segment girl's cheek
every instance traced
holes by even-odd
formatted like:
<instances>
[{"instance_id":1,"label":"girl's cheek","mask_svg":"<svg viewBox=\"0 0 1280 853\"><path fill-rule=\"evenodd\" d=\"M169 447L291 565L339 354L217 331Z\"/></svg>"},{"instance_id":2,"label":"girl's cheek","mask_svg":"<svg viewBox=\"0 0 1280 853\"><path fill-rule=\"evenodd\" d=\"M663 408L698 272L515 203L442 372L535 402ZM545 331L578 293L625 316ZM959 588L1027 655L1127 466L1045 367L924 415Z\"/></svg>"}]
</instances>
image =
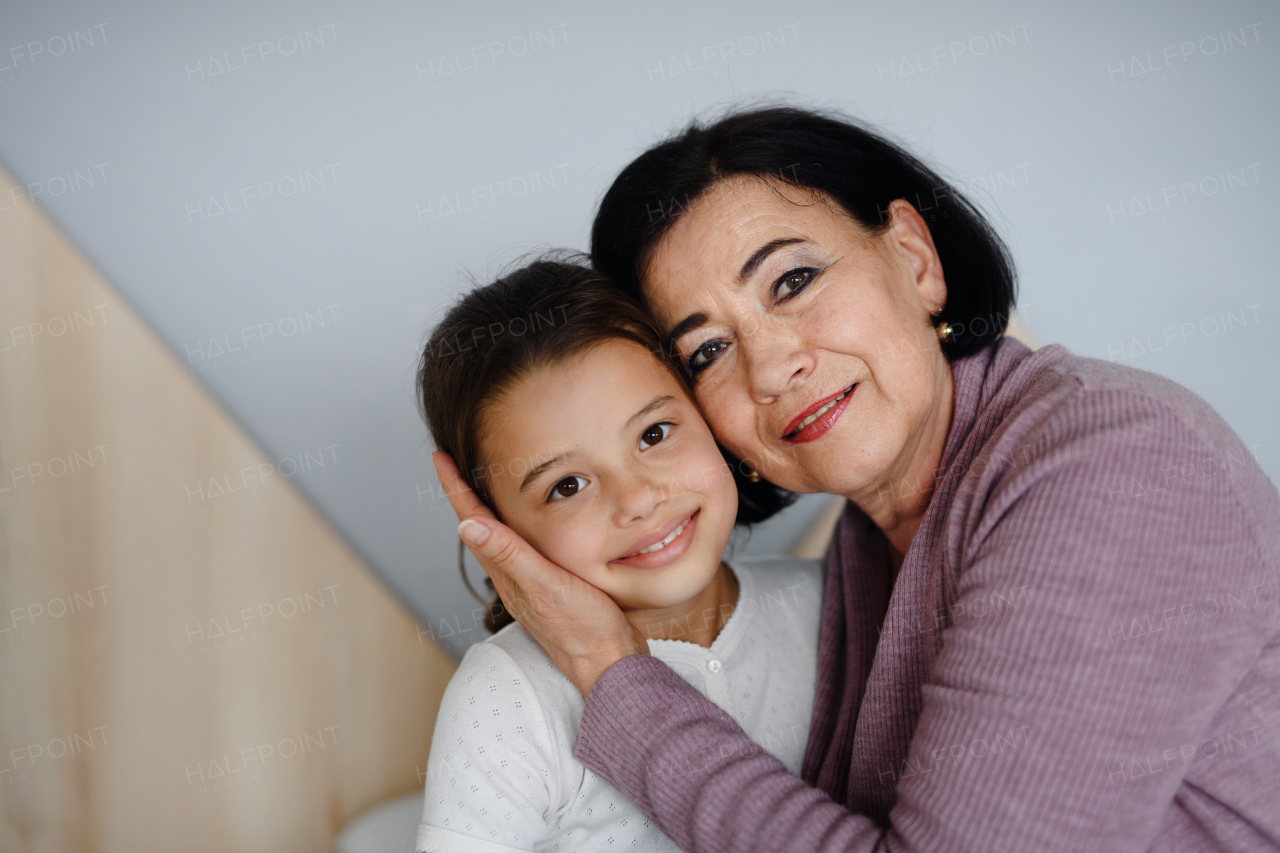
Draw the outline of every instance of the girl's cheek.
<instances>
[{"instance_id":1,"label":"girl's cheek","mask_svg":"<svg viewBox=\"0 0 1280 853\"><path fill-rule=\"evenodd\" d=\"M675 494L679 492L695 492L711 497L722 497L727 490L734 490L732 474L708 431L705 441L700 441L690 453L683 454L678 460L674 460L670 493Z\"/></svg>"},{"instance_id":2,"label":"girl's cheek","mask_svg":"<svg viewBox=\"0 0 1280 853\"><path fill-rule=\"evenodd\" d=\"M603 545L598 528L587 519L574 519L570 522L561 524L543 532L540 538L547 542L547 547L538 549L551 560L581 578L590 581L593 574L593 568L599 563Z\"/></svg>"},{"instance_id":3,"label":"girl's cheek","mask_svg":"<svg viewBox=\"0 0 1280 853\"><path fill-rule=\"evenodd\" d=\"M721 492L727 487L732 488L733 481L732 474L719 452L715 451L702 456L691 469L697 472L697 481L693 486L699 491L710 494Z\"/></svg>"}]
</instances>

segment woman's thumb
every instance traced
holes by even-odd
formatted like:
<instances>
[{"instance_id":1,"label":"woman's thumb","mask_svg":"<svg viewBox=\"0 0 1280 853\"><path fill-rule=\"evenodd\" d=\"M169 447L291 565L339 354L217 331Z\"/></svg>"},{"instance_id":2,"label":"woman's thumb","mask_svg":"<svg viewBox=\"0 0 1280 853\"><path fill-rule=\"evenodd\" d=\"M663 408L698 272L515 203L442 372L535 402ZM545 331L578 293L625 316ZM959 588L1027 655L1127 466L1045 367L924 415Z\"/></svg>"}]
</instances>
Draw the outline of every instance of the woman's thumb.
<instances>
[{"instance_id":1,"label":"woman's thumb","mask_svg":"<svg viewBox=\"0 0 1280 853\"><path fill-rule=\"evenodd\" d=\"M522 570L522 562L535 552L515 533L496 520L482 517L470 516L459 523L458 534L469 546L487 573L492 576L494 568L506 574L513 571L519 574Z\"/></svg>"},{"instance_id":2,"label":"woman's thumb","mask_svg":"<svg viewBox=\"0 0 1280 853\"><path fill-rule=\"evenodd\" d=\"M471 518L465 518L458 524L457 532L461 539L468 544L477 547L483 545L489 538L491 534L490 528L482 522Z\"/></svg>"}]
</instances>

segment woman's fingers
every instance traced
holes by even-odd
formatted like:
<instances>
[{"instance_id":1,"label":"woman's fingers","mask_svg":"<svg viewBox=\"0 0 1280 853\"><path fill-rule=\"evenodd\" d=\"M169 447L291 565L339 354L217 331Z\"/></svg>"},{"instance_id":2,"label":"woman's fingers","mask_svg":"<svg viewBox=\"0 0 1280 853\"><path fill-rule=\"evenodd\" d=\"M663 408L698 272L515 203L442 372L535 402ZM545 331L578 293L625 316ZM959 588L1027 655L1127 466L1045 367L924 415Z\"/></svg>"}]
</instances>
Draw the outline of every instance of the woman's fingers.
<instances>
[{"instance_id":1,"label":"woman's fingers","mask_svg":"<svg viewBox=\"0 0 1280 853\"><path fill-rule=\"evenodd\" d=\"M519 535L493 518L483 522L489 532L479 545L469 544L469 548L493 581L505 608L545 650L556 666L586 697L599 677L612 664L632 654L648 654L648 645L611 598L595 587L542 556ZM471 536L483 523L470 518L460 525L460 535Z\"/></svg>"},{"instance_id":2,"label":"woman's fingers","mask_svg":"<svg viewBox=\"0 0 1280 853\"><path fill-rule=\"evenodd\" d=\"M444 492L459 519L465 519L469 516L478 515L494 518L493 514L483 503L462 478L455 462L449 454L442 451L437 451L432 453L432 460L434 464Z\"/></svg>"},{"instance_id":3,"label":"woman's fingers","mask_svg":"<svg viewBox=\"0 0 1280 853\"><path fill-rule=\"evenodd\" d=\"M447 453L437 451L431 455L445 493L459 518L458 533L496 585L500 595L508 605L515 603L512 598L526 598L522 587L531 581L546 580L549 572L554 580L564 580L567 572L544 558L513 531L503 525L479 499L462 478L455 463ZM525 563L532 564L526 570Z\"/></svg>"},{"instance_id":4,"label":"woman's fingers","mask_svg":"<svg viewBox=\"0 0 1280 853\"><path fill-rule=\"evenodd\" d=\"M567 582L572 576L562 568L549 561L512 530L494 519L481 522L469 518L459 524L459 534L486 571L499 587L500 592L505 588L515 587L515 594L526 598L528 593L536 593L540 588Z\"/></svg>"},{"instance_id":5,"label":"woman's fingers","mask_svg":"<svg viewBox=\"0 0 1280 853\"><path fill-rule=\"evenodd\" d=\"M626 655L647 653L647 643L626 619L614 601L598 589L550 561L494 516L463 480L450 455L437 451L432 457L443 488L460 520L458 533L493 582L506 609L547 652L559 669L586 695L604 669Z\"/></svg>"},{"instance_id":6,"label":"woman's fingers","mask_svg":"<svg viewBox=\"0 0 1280 853\"><path fill-rule=\"evenodd\" d=\"M458 533L494 583L508 611L522 622L532 613L530 606L567 598L566 591L576 584L590 587L561 567L549 561L533 548L520 536L497 520L462 479L455 463L447 453L436 451L432 456L444 490L460 519Z\"/></svg>"}]
</instances>

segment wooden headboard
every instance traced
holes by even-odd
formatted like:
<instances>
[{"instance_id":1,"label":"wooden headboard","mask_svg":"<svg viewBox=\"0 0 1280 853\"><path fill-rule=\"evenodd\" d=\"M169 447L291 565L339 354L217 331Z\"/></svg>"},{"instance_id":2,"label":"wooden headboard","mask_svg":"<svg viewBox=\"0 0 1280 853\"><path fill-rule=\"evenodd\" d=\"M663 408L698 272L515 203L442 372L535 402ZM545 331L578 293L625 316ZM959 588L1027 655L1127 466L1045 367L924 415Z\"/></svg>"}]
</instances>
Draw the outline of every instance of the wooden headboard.
<instances>
[{"instance_id":1,"label":"wooden headboard","mask_svg":"<svg viewBox=\"0 0 1280 853\"><path fill-rule=\"evenodd\" d=\"M455 665L297 493L287 462L266 457L5 173L0 172L0 749L0 849L7 851L327 851L346 820L375 802L420 787L436 708ZM304 466L348 464L343 447L298 448Z\"/></svg>"}]
</instances>

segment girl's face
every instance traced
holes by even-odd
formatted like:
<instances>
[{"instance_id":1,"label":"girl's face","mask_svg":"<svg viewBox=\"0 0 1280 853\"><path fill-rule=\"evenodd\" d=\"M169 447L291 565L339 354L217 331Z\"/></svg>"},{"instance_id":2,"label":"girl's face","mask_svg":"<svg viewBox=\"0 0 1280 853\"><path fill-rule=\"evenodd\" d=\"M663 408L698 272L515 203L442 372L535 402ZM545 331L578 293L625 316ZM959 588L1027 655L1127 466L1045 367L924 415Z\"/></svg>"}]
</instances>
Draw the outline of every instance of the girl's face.
<instances>
[{"instance_id":1,"label":"girl's face","mask_svg":"<svg viewBox=\"0 0 1280 853\"><path fill-rule=\"evenodd\" d=\"M624 611L666 608L688 600L707 587L716 574L736 516L737 493L729 470L699 412L678 380L644 348L626 341L607 341L568 361L532 372L491 404L484 418L483 446L491 494L503 521L546 557L610 595Z\"/></svg>"}]
</instances>

